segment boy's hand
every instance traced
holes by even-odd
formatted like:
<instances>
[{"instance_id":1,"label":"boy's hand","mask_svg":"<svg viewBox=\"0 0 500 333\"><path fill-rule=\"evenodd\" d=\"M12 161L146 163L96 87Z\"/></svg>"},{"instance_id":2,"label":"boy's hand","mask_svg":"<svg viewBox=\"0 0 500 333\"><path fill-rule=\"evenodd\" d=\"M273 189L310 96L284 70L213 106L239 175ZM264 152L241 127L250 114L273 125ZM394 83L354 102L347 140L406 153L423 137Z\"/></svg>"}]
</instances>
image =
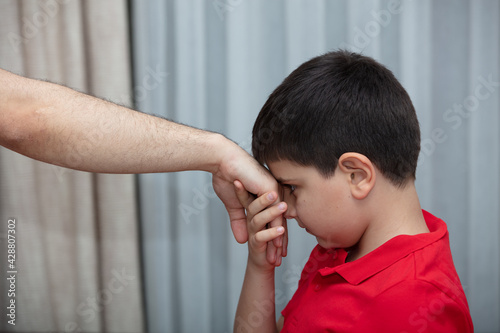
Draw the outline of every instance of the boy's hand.
<instances>
[{"instance_id":1,"label":"boy's hand","mask_svg":"<svg viewBox=\"0 0 500 333\"><path fill-rule=\"evenodd\" d=\"M274 264L266 257L270 255L274 255L275 249L272 245L273 240L285 234L286 230L284 226L271 227L269 223L278 218L286 211L286 203L282 202L271 206L278 198L277 192L269 192L264 194L257 198L250 195L239 181L235 181L234 184L236 193L239 200L247 212L248 248L249 246L249 263L255 267L264 270L270 270L281 264L281 257L278 257Z\"/></svg>"}]
</instances>

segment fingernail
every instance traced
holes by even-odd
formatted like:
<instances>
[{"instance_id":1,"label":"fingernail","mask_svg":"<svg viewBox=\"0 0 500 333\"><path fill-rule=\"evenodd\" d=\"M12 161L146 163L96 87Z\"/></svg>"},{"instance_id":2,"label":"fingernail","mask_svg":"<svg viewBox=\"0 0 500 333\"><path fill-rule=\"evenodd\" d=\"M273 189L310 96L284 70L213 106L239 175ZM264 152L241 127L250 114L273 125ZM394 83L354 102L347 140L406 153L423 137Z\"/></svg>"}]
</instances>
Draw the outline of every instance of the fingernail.
<instances>
[{"instance_id":1,"label":"fingernail","mask_svg":"<svg viewBox=\"0 0 500 333\"><path fill-rule=\"evenodd\" d=\"M268 200L274 200L275 199L274 192L273 194L272 192L267 195Z\"/></svg>"},{"instance_id":2,"label":"fingernail","mask_svg":"<svg viewBox=\"0 0 500 333\"><path fill-rule=\"evenodd\" d=\"M282 210L282 211L286 210L286 204L283 202L282 202L278 204L278 209Z\"/></svg>"},{"instance_id":3,"label":"fingernail","mask_svg":"<svg viewBox=\"0 0 500 333\"><path fill-rule=\"evenodd\" d=\"M284 227L281 226L277 228L277 232L280 234L284 233Z\"/></svg>"}]
</instances>

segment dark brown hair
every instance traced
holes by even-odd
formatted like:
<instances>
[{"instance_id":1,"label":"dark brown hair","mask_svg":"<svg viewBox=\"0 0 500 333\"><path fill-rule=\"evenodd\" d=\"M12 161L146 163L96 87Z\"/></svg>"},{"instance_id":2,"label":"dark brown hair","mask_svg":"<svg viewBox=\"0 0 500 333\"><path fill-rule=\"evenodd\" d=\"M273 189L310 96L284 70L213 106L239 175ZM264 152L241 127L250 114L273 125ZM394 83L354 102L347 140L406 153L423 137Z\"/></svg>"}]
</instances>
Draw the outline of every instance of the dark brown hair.
<instances>
[{"instance_id":1,"label":"dark brown hair","mask_svg":"<svg viewBox=\"0 0 500 333\"><path fill-rule=\"evenodd\" d=\"M305 166L314 166L325 176L332 175L337 167L339 157L345 152L356 152L367 156L376 167L390 180L396 185L402 186L410 179L415 179L416 168L420 147L420 131L417 116L409 96L392 72L372 58L348 51L340 50L316 57L304 63L291 73L271 94L258 115L253 128L252 150L255 158L262 164L278 160L289 160Z\"/></svg>"}]
</instances>

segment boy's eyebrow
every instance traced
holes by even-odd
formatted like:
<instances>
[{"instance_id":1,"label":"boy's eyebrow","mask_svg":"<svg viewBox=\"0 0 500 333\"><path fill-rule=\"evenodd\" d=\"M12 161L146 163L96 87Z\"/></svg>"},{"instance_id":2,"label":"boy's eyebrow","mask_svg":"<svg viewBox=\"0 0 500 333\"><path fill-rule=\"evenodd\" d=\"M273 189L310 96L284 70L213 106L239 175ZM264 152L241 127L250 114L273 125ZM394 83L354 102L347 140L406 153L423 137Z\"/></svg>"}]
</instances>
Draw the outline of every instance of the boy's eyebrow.
<instances>
[{"instance_id":1,"label":"boy's eyebrow","mask_svg":"<svg viewBox=\"0 0 500 333\"><path fill-rule=\"evenodd\" d=\"M279 177L275 177L275 179L276 179L278 183L283 184L283 183L287 183L295 181L294 179L286 179Z\"/></svg>"}]
</instances>

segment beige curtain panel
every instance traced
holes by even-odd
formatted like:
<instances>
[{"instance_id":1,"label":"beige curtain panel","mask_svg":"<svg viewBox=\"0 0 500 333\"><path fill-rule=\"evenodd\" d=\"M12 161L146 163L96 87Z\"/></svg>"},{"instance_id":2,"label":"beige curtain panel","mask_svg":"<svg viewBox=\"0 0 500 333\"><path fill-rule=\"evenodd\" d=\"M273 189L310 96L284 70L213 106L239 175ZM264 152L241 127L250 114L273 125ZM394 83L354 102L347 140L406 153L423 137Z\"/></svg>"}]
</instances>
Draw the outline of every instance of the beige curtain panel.
<instances>
[{"instance_id":1,"label":"beige curtain panel","mask_svg":"<svg viewBox=\"0 0 500 333\"><path fill-rule=\"evenodd\" d=\"M36 161L0 147L0 233L6 236L9 220L15 220L16 243L15 273L15 318L6 316L7 294L10 284L2 263L0 287L1 312L0 331L25 332L144 332L142 285L139 259L138 226L134 177L130 175L105 175L75 171ZM131 104L131 69L129 47L127 1L46 1L0 1L0 67L24 76L48 80L122 104ZM96 136L88 139L88 149L99 143L99 131ZM7 244L3 238L0 253L6 253Z\"/></svg>"}]
</instances>

